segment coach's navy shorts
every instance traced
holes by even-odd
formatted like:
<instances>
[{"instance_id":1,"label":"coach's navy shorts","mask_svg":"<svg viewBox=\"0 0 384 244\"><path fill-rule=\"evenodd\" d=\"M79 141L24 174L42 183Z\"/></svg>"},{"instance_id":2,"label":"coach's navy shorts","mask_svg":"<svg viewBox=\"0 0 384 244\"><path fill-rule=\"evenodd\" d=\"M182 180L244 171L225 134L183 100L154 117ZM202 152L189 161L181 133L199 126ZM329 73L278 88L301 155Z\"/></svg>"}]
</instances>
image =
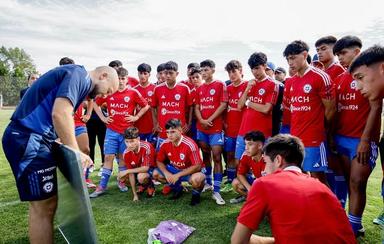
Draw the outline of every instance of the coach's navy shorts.
<instances>
[{"instance_id":1,"label":"coach's navy shorts","mask_svg":"<svg viewBox=\"0 0 384 244\"><path fill-rule=\"evenodd\" d=\"M15 179L21 201L34 201L47 199L57 194L57 181L56 168L57 164L53 159L51 151L53 141L41 135L34 133L23 127L12 122L6 129L2 139L2 143L5 155L12 169Z\"/></svg>"}]
</instances>

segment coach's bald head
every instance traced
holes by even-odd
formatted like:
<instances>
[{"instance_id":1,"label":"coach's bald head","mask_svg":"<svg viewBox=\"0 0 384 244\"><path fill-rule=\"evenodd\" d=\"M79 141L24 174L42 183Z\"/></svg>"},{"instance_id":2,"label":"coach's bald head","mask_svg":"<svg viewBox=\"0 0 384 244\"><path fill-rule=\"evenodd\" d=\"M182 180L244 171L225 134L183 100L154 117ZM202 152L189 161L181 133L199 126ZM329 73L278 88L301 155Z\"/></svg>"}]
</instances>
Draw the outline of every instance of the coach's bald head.
<instances>
[{"instance_id":1,"label":"coach's bald head","mask_svg":"<svg viewBox=\"0 0 384 244\"><path fill-rule=\"evenodd\" d=\"M119 82L117 73L115 69L108 66L101 66L96 68L96 69L89 72L92 82L92 88L90 93L89 94L90 98L94 98L99 95L100 96L104 96L112 94L116 92L117 91Z\"/></svg>"}]
</instances>

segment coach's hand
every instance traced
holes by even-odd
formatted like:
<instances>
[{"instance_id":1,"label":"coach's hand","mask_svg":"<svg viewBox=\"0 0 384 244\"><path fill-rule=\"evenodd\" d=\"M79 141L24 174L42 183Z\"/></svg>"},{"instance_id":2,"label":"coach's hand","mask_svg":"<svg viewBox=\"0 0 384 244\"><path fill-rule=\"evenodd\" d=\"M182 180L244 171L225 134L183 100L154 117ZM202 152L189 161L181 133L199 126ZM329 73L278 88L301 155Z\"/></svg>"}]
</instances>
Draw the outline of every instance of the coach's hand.
<instances>
[{"instance_id":1,"label":"coach's hand","mask_svg":"<svg viewBox=\"0 0 384 244\"><path fill-rule=\"evenodd\" d=\"M108 124L114 121L113 120L110 116L106 117L105 117L101 119L103 122L103 123Z\"/></svg>"},{"instance_id":2,"label":"coach's hand","mask_svg":"<svg viewBox=\"0 0 384 244\"><path fill-rule=\"evenodd\" d=\"M81 115L81 120L85 123L87 123L90 118L91 115L86 114L82 116Z\"/></svg>"},{"instance_id":3,"label":"coach's hand","mask_svg":"<svg viewBox=\"0 0 384 244\"><path fill-rule=\"evenodd\" d=\"M125 116L125 120L132 123L137 121L139 118L138 116L128 115L126 118Z\"/></svg>"},{"instance_id":4,"label":"coach's hand","mask_svg":"<svg viewBox=\"0 0 384 244\"><path fill-rule=\"evenodd\" d=\"M80 153L80 157L83 170L84 169L91 167L93 164L93 162L91 158L87 155L81 152Z\"/></svg>"},{"instance_id":5,"label":"coach's hand","mask_svg":"<svg viewBox=\"0 0 384 244\"><path fill-rule=\"evenodd\" d=\"M359 144L358 143L357 152L357 159L358 163L365 164L369 163L368 162L370 151L370 146L368 141L366 140L361 140Z\"/></svg>"}]
</instances>

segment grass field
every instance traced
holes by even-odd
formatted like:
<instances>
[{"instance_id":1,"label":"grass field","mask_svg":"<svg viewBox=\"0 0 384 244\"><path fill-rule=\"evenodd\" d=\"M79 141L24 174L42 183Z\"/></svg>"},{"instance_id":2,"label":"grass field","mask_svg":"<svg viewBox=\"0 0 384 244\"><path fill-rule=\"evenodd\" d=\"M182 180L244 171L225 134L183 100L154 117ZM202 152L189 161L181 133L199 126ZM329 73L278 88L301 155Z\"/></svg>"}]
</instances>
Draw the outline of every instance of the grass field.
<instances>
[{"instance_id":1,"label":"grass field","mask_svg":"<svg viewBox=\"0 0 384 244\"><path fill-rule=\"evenodd\" d=\"M98 236L100 243L146 243L148 229L153 228L161 221L173 219L195 227L196 231L189 237L186 243L229 243L232 232L236 222L236 218L240 209L241 205L232 205L228 203L223 206L216 205L210 197L210 193L203 193L201 205L189 207L190 194L186 194L180 199L175 202L163 197L158 189L156 196L152 199L143 198L139 203L132 203L132 192L120 193L116 187L116 177L111 177L108 194L91 201L94 213ZM1 147L0 148L0 243L28 243L28 225L27 221L28 211L28 204L19 202L13 175ZM382 230L371 222L378 215L383 207L380 194L381 170L378 164L369 180L367 203L363 221L366 231L365 237L360 239L360 243L382 243ZM0 135L2 135L5 128L13 111L9 110L0 110ZM257 232L261 235L270 235L269 225L264 221ZM65 243L59 232L55 228L55 243ZM234 193L223 194L224 199L228 202L230 198L235 197ZM100 180L96 172L91 176L96 183ZM96 164L99 168L99 159Z\"/></svg>"}]
</instances>

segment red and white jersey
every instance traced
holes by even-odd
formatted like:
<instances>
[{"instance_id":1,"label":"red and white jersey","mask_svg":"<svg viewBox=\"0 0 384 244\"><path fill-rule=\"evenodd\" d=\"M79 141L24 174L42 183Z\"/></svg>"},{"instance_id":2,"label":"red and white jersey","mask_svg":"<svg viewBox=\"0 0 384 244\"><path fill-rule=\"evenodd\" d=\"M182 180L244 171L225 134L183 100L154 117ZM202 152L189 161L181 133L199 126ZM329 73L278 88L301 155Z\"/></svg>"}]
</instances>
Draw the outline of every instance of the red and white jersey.
<instances>
[{"instance_id":1,"label":"red and white jersey","mask_svg":"<svg viewBox=\"0 0 384 244\"><path fill-rule=\"evenodd\" d=\"M248 174L251 171L255 178L260 178L262 175L263 170L264 172L265 167L265 163L262 156L259 161L254 160L252 157L245 154L244 153L240 159L237 171L237 174L244 175L244 176Z\"/></svg>"},{"instance_id":2,"label":"red and white jersey","mask_svg":"<svg viewBox=\"0 0 384 244\"><path fill-rule=\"evenodd\" d=\"M242 136L251 131L256 130L260 131L264 134L266 138L270 137L272 134L272 113L266 114L260 112L252 108L246 106L244 113L242 121L239 132L239 135ZM275 106L276 102L278 93L278 86L271 78L267 77L261 81L256 81L256 83L249 91L247 96L250 101L251 102L263 105L269 103Z\"/></svg>"},{"instance_id":3,"label":"red and white jersey","mask_svg":"<svg viewBox=\"0 0 384 244\"><path fill-rule=\"evenodd\" d=\"M240 110L238 108L238 102L240 98L244 92L247 86L246 82L242 81L241 83L236 86L232 83L227 87L228 97L228 105L226 115L226 121L227 127L225 131L225 135L229 137L235 138L238 136L238 132L240 128L243 117L244 108Z\"/></svg>"},{"instance_id":4,"label":"red and white jersey","mask_svg":"<svg viewBox=\"0 0 384 244\"><path fill-rule=\"evenodd\" d=\"M133 126L133 123L129 122L125 119L128 115L134 115L135 110L137 106L144 107L148 104L146 101L136 89L131 88L127 88L124 90L115 92L115 93L104 98L97 99L96 102L99 106L105 102L106 102L107 106L108 116L114 120L110 123L105 126L110 129L121 134L123 134L128 127Z\"/></svg>"},{"instance_id":5,"label":"red and white jersey","mask_svg":"<svg viewBox=\"0 0 384 244\"><path fill-rule=\"evenodd\" d=\"M237 221L253 231L257 229L264 217L268 217L272 233L276 243L293 243L297 244L312 243L357 243L345 212L335 195L330 191L328 187L310 176L293 170L278 170L275 173L261 177L254 182L239 215Z\"/></svg>"},{"instance_id":6,"label":"red and white jersey","mask_svg":"<svg viewBox=\"0 0 384 244\"><path fill-rule=\"evenodd\" d=\"M140 133L143 134L151 133L153 128L153 122L152 113L151 109L148 109L148 110L139 120L135 122L135 126L138 128ZM154 94L155 85L151 83L144 87L140 85L140 84L135 87L134 87L142 96L147 102L148 104L152 104L152 98ZM138 113L139 112L141 108L140 106L136 108Z\"/></svg>"},{"instance_id":7,"label":"red and white jersey","mask_svg":"<svg viewBox=\"0 0 384 244\"><path fill-rule=\"evenodd\" d=\"M171 141L165 140L161 145L159 151L157 155L157 161L164 163L165 159L169 159L171 165L178 169L182 170L198 164L202 165L203 164L197 144L190 138L186 136L182 136L182 137L178 145L174 145Z\"/></svg>"},{"instance_id":8,"label":"red and white jersey","mask_svg":"<svg viewBox=\"0 0 384 244\"><path fill-rule=\"evenodd\" d=\"M188 80L183 80L179 82L182 83L188 86L191 91L194 87L193 83L189 80L187 79Z\"/></svg>"},{"instance_id":9,"label":"red and white jersey","mask_svg":"<svg viewBox=\"0 0 384 244\"><path fill-rule=\"evenodd\" d=\"M184 127L185 123L186 125L187 112L189 108L192 104L192 100L190 94L189 88L185 84L179 83L175 84L174 88L168 88L167 83L165 82L155 87L154 94L152 101L152 107L157 108L157 117L158 121L161 131L159 135L163 139L167 138L166 135L165 125L169 119L179 119Z\"/></svg>"},{"instance_id":10,"label":"red and white jersey","mask_svg":"<svg viewBox=\"0 0 384 244\"><path fill-rule=\"evenodd\" d=\"M336 61L334 62L324 71L328 74L332 81L333 81L340 75L345 72L345 68L338 62Z\"/></svg>"},{"instance_id":11,"label":"red and white jersey","mask_svg":"<svg viewBox=\"0 0 384 244\"><path fill-rule=\"evenodd\" d=\"M73 116L74 116L74 119L75 127L82 126L86 126L86 125L82 120L81 118L84 114L84 110L83 103L82 103L75 112Z\"/></svg>"},{"instance_id":12,"label":"red and white jersey","mask_svg":"<svg viewBox=\"0 0 384 244\"><path fill-rule=\"evenodd\" d=\"M128 151L130 150L126 149L123 155L124 160L125 164L128 169L138 168L142 166L155 167L156 167L155 160L155 150L153 146L149 143L145 141L140 141L139 151L137 153L133 151Z\"/></svg>"},{"instance_id":13,"label":"red and white jersey","mask_svg":"<svg viewBox=\"0 0 384 244\"><path fill-rule=\"evenodd\" d=\"M289 78L287 78L285 82L283 99L282 103L283 111L282 121L282 125L289 125L291 124L291 120L290 101L289 96L290 88L293 81L294 83L294 78L295 76Z\"/></svg>"},{"instance_id":14,"label":"red and white jersey","mask_svg":"<svg viewBox=\"0 0 384 244\"><path fill-rule=\"evenodd\" d=\"M368 100L362 96L362 94L357 89L357 83L348 71L345 71L343 74L336 78L335 83L336 89L337 109L337 113L336 134L337 134L349 137L360 138L364 130L370 109L370 105Z\"/></svg>"},{"instance_id":15,"label":"red and white jersey","mask_svg":"<svg viewBox=\"0 0 384 244\"><path fill-rule=\"evenodd\" d=\"M207 119L218 109L222 102L228 102L228 96L226 86L224 83L218 80L216 80L208 84L204 83L199 87L198 87L196 91L196 99L195 101L197 105L199 105L200 112L203 119ZM223 116L219 115L217 118L212 121L213 126L209 127L208 129L204 129L198 121L197 123L197 129L204 133L209 134L221 133L223 129Z\"/></svg>"},{"instance_id":16,"label":"red and white jersey","mask_svg":"<svg viewBox=\"0 0 384 244\"><path fill-rule=\"evenodd\" d=\"M321 99L331 100L334 99L334 87L328 75L323 71L314 67L309 66L302 77L296 76L292 84L288 95L291 102L291 134L300 138L303 142L304 146L309 147L319 146L325 139L325 129L324 125L325 121L325 109Z\"/></svg>"},{"instance_id":17,"label":"red and white jersey","mask_svg":"<svg viewBox=\"0 0 384 244\"><path fill-rule=\"evenodd\" d=\"M138 85L139 83L138 79L134 78L135 77L128 76L128 78L127 85L128 85L132 88Z\"/></svg>"}]
</instances>

